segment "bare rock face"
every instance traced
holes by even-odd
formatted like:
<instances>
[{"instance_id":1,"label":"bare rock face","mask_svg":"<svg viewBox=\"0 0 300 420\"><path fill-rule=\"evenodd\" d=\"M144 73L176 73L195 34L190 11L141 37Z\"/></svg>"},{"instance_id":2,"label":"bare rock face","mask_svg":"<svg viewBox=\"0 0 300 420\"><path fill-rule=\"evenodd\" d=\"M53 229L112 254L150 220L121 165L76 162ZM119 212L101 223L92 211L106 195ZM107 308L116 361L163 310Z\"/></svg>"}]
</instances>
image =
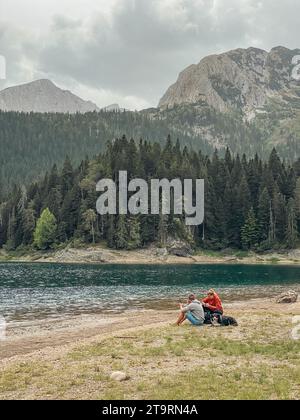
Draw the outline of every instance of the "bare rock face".
<instances>
[{"instance_id":1,"label":"bare rock face","mask_svg":"<svg viewBox=\"0 0 300 420\"><path fill-rule=\"evenodd\" d=\"M179 240L169 240L167 246L167 250L170 255L172 255L180 257L184 257L186 258L191 256L192 254L192 249L190 245L190 244L185 241Z\"/></svg>"},{"instance_id":2,"label":"bare rock face","mask_svg":"<svg viewBox=\"0 0 300 420\"><path fill-rule=\"evenodd\" d=\"M205 58L197 65L192 65L181 73L176 83L169 88L159 103L159 108L168 108L183 104L205 103L219 112L226 112L233 109L241 110L250 119L255 116L254 112L265 105L267 99L277 96L291 95L297 97L297 93L292 90L298 85L296 80L292 80L293 58L300 53L300 50L292 50L282 47L277 47L268 52L255 48L239 49L218 55L213 55Z\"/></svg>"},{"instance_id":3,"label":"bare rock face","mask_svg":"<svg viewBox=\"0 0 300 420\"><path fill-rule=\"evenodd\" d=\"M290 290L281 294L276 300L276 303L281 304L289 304L297 302L298 297L298 293L294 291Z\"/></svg>"},{"instance_id":4,"label":"bare rock face","mask_svg":"<svg viewBox=\"0 0 300 420\"><path fill-rule=\"evenodd\" d=\"M129 379L126 373L125 372L117 371L115 372L113 372L110 377L112 381L113 380L118 382L122 382L125 381Z\"/></svg>"},{"instance_id":5,"label":"bare rock face","mask_svg":"<svg viewBox=\"0 0 300 420\"><path fill-rule=\"evenodd\" d=\"M288 254L289 259L296 260L300 260L300 249L293 249L295 250L291 250Z\"/></svg>"},{"instance_id":6,"label":"bare rock face","mask_svg":"<svg viewBox=\"0 0 300 420\"><path fill-rule=\"evenodd\" d=\"M77 113L84 113L88 112L99 111L99 108L93 103L89 101L85 101L69 91L63 90L59 88L49 80L43 79L26 84L9 88L6 89L0 92L0 109L6 111L10 111L30 113L30 112L51 113L68 113L72 114Z\"/></svg>"},{"instance_id":7,"label":"bare rock face","mask_svg":"<svg viewBox=\"0 0 300 420\"><path fill-rule=\"evenodd\" d=\"M168 256L168 252L167 248L155 248L154 253L155 256L160 258L164 258Z\"/></svg>"}]
</instances>

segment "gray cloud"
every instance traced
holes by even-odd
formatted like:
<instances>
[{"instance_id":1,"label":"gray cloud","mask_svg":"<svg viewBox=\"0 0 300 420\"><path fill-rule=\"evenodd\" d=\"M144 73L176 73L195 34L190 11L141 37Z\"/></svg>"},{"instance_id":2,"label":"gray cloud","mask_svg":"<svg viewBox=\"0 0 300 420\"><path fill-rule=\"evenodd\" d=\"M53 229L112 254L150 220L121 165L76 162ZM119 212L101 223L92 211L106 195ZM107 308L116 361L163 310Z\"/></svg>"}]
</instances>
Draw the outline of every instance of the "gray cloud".
<instances>
[{"instance_id":1,"label":"gray cloud","mask_svg":"<svg viewBox=\"0 0 300 420\"><path fill-rule=\"evenodd\" d=\"M86 91L93 96L91 100L101 101L101 94L106 102L110 98L124 100L128 106L156 105L159 99L170 84L174 82L179 72L188 65L198 61L205 55L239 47L255 46L267 49L280 44L293 48L299 47L299 30L300 2L296 0L217 0L116 0L109 14L97 10L88 10L82 17L57 13L53 15L50 27L38 36L33 32L22 33L7 27L0 31L0 54L5 48L14 66L9 80L19 80L32 72L35 76L44 75L71 86L80 86L80 92ZM4 48L3 37L7 39Z\"/></svg>"}]
</instances>

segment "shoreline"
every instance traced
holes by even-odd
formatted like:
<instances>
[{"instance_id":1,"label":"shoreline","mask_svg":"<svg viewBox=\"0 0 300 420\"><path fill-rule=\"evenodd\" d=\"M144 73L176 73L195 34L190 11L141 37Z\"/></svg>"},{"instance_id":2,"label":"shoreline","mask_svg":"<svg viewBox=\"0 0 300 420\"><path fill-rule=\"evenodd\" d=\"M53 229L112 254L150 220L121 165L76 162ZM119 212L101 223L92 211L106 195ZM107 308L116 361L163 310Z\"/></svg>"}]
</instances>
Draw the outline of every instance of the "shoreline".
<instances>
[{"instance_id":1,"label":"shoreline","mask_svg":"<svg viewBox=\"0 0 300 420\"><path fill-rule=\"evenodd\" d=\"M208 252L197 250L193 255L180 256L169 253L166 248L160 248L152 247L131 251L112 250L98 246L85 248L76 248L68 247L62 250L45 252L35 252L30 254L18 255L0 250L0 263L43 263L66 264L82 264L125 265L215 265L277 265L296 266L300 265L300 249L288 251L284 253L274 252L266 254L260 254L250 253L244 256L240 256L233 253L225 254L221 251L212 253L210 256Z\"/></svg>"},{"instance_id":2,"label":"shoreline","mask_svg":"<svg viewBox=\"0 0 300 420\"><path fill-rule=\"evenodd\" d=\"M41 351L45 348L57 348L67 346L72 346L82 341L88 341L97 339L104 334L114 334L126 330L134 330L141 327L147 329L148 325L152 326L158 324L169 325L176 321L178 310L176 302L174 300L174 308L160 309L145 309L129 311L114 314L96 313L69 316L58 318L46 318L39 320L19 322L12 322L7 327L7 335L5 340L0 341L0 358L2 361L13 358ZM300 300L294 304L275 304L275 297L268 298L264 298L250 298L243 300L237 300L224 303L224 314L228 316L239 314L254 314L258 311L269 312L271 316L276 310L279 315L288 313L296 315L300 314ZM203 328L210 328L206 326Z\"/></svg>"},{"instance_id":3,"label":"shoreline","mask_svg":"<svg viewBox=\"0 0 300 420\"><path fill-rule=\"evenodd\" d=\"M293 317L300 313L300 302L288 305L276 305L273 299L256 299L243 302L238 301L224 305L226 314L235 317L240 326L224 328L205 326L196 329L187 323L181 327L174 327L178 309L163 311L146 310L118 315L77 317L43 326L43 331L28 331L15 337L8 335L7 341L0 341L0 399L144 399L155 399L159 391L161 399L195 398L204 399L210 383L204 383L206 376L220 375L226 378L227 387L220 387L219 398L237 398L236 392L240 392L240 381L249 381L249 387L244 387L246 394L240 396L248 399L257 394L261 397L263 388L265 397L277 399L300 398L298 376L300 367L299 342L292 339ZM194 375L202 380L198 385L186 391L188 395L173 393L178 382L187 381ZM121 384L110 380L111 373L117 370L125 371L129 379ZM272 384L283 382L287 386L274 388Z\"/></svg>"}]
</instances>

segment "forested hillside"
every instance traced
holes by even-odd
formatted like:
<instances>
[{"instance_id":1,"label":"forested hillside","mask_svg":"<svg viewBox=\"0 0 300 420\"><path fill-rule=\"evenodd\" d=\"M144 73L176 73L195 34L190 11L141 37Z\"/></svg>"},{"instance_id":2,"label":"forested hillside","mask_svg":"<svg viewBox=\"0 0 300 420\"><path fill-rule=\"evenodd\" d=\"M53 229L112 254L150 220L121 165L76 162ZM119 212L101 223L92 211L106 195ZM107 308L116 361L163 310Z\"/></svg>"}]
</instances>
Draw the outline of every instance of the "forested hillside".
<instances>
[{"instance_id":1,"label":"forested hillside","mask_svg":"<svg viewBox=\"0 0 300 420\"><path fill-rule=\"evenodd\" d=\"M234 156L227 150L224 157L220 157L216 151L210 158L201 152L181 147L179 141L172 143L170 136L163 146L156 142L141 141L137 143L124 137L108 144L105 150L94 159L82 161L75 169L68 158L60 171L56 165L40 182L31 184L28 188L22 187L15 187L7 200L0 205L0 245L10 250L25 246L48 249L72 242L76 244L88 244L106 241L108 247L120 249L135 249L154 242L164 244L169 237L183 239L192 245L212 249L234 248L262 250L297 246L300 229L300 159L292 165L283 163L274 149L266 163L257 156L253 158ZM191 229L187 228L183 217L173 216L100 216L96 214L95 208L98 195L96 191L96 182L103 178L117 179L119 170L128 170L129 179L139 177L148 180L152 178L204 178L206 189L204 226Z\"/></svg>"},{"instance_id":2,"label":"forested hillside","mask_svg":"<svg viewBox=\"0 0 300 420\"><path fill-rule=\"evenodd\" d=\"M169 133L174 138L180 137L182 143L188 145L194 145L195 149L201 148L205 152L212 152L213 148L207 145L206 141L199 136L190 136L169 125L166 120L151 120L148 116L133 112L102 112L70 115L66 114L45 114L33 113L29 114L9 112L5 113L0 111L0 198L14 184L22 184L27 185L41 176L55 164L60 168L68 155L73 165L78 165L85 156L92 157L104 150L107 142L124 134L129 138L143 139L163 143Z\"/></svg>"},{"instance_id":3,"label":"forested hillside","mask_svg":"<svg viewBox=\"0 0 300 420\"><path fill-rule=\"evenodd\" d=\"M13 184L29 186L30 182L40 179L55 163L60 170L67 155L76 167L85 156L91 158L105 149L107 142L126 134L127 138L143 139L152 142L157 142L162 145L169 133L175 141L178 137L182 146L186 145L195 150L211 155L216 147L223 157L227 147L235 154L246 154L250 157L254 157L256 153L263 159L267 159L274 145L281 157L293 161L300 156L298 125L291 129L292 119L287 119L284 128L276 123L282 120L282 114L274 112L274 119L263 117L250 124L244 123L240 115L222 114L206 106L192 105L184 105L161 111L155 109L142 112L102 112L70 115L66 114L39 114L5 113L0 111L0 198L4 196ZM290 138L288 144L280 142L281 136Z\"/></svg>"},{"instance_id":4,"label":"forested hillside","mask_svg":"<svg viewBox=\"0 0 300 420\"><path fill-rule=\"evenodd\" d=\"M223 157L227 148L234 154L245 154L251 159L257 154L265 161L275 146L280 157L291 163L300 158L300 82L294 60L300 54L300 50L291 50L281 47L275 47L269 52L255 48L241 49L203 58L198 65L190 66L180 74L177 82L167 90L158 107L136 112L108 112L104 111L72 114L76 110L99 110L93 104L82 101L69 92L59 89L50 80L43 80L3 91L2 96L13 105L2 109L41 110L52 110L52 113L30 113L0 112L0 198L5 196L14 184L28 186L30 182L39 180L55 163L60 170L64 160L68 155L73 166L77 166L84 157L92 158L106 148L106 143L125 134L129 138L142 139L152 142L157 142L162 145L169 133L174 140L179 139L182 147L187 146L210 156L216 148ZM58 109L62 113L53 113Z\"/></svg>"}]
</instances>

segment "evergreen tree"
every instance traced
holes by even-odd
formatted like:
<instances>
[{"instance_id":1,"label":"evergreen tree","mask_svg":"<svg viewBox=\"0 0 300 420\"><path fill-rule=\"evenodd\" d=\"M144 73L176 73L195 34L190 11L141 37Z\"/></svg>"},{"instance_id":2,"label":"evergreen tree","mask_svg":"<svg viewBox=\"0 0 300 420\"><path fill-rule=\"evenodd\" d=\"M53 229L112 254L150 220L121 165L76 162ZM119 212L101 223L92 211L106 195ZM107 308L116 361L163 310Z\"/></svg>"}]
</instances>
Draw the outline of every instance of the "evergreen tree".
<instances>
[{"instance_id":1,"label":"evergreen tree","mask_svg":"<svg viewBox=\"0 0 300 420\"><path fill-rule=\"evenodd\" d=\"M294 199L290 198L288 202L287 209L287 222L286 241L289 248L295 248L297 244L298 239L297 220L296 204Z\"/></svg>"},{"instance_id":2,"label":"evergreen tree","mask_svg":"<svg viewBox=\"0 0 300 420\"><path fill-rule=\"evenodd\" d=\"M7 238L6 247L8 250L12 250L16 249L17 245L16 236L17 226L16 211L15 207L13 207L10 214L9 214L7 230Z\"/></svg>"},{"instance_id":3,"label":"evergreen tree","mask_svg":"<svg viewBox=\"0 0 300 420\"><path fill-rule=\"evenodd\" d=\"M29 245L33 240L33 235L35 227L36 221L35 212L33 207L33 203L31 202L28 207L24 211L22 216L22 220L23 240L23 244L25 245Z\"/></svg>"},{"instance_id":4,"label":"evergreen tree","mask_svg":"<svg viewBox=\"0 0 300 420\"><path fill-rule=\"evenodd\" d=\"M12 186L9 193L3 191L3 175L1 175L0 230L0 246L12 251L23 245L32 245L36 243L34 235L37 231L36 219L46 208L54 216L57 226L56 242L61 243L75 239L88 243L105 240L109 247L123 249L135 248L156 242L166 245L168 238L180 238L192 244L209 249L239 248L257 248L261 250L273 247L280 248L297 244L300 228L300 159L293 165L283 162L274 149L268 161L264 162L257 156L253 159L235 156L227 149L225 156L216 150L211 158L203 153L194 151L185 146L181 148L179 141L173 144L170 136L165 145L141 140L137 143L124 137L108 143L107 148L92 160L84 159L77 168L73 167L70 159L66 159L62 168L56 165L42 178L27 186ZM95 206L98 196L96 189L96 182L103 178L117 178L119 170L129 170L129 178L142 177L149 182L154 178L205 179L205 218L204 225L191 229L186 228L184 216L170 215L148 215L128 216L110 215L100 216L95 213ZM99 129L99 125L91 124L89 132L89 138Z\"/></svg>"},{"instance_id":5,"label":"evergreen tree","mask_svg":"<svg viewBox=\"0 0 300 420\"><path fill-rule=\"evenodd\" d=\"M167 240L168 233L167 226L167 216L162 214L161 213L159 217L158 234L158 239L159 243L163 246L166 244Z\"/></svg>"},{"instance_id":6,"label":"evergreen tree","mask_svg":"<svg viewBox=\"0 0 300 420\"><path fill-rule=\"evenodd\" d=\"M83 220L83 224L84 228L88 233L91 237L93 244L95 244L95 238L96 226L97 216L95 211L91 209L89 209L85 211L82 216Z\"/></svg>"},{"instance_id":7,"label":"evergreen tree","mask_svg":"<svg viewBox=\"0 0 300 420\"><path fill-rule=\"evenodd\" d=\"M265 241L268 239L270 231L270 209L271 201L267 188L264 188L259 197L258 210L259 233L260 241Z\"/></svg>"},{"instance_id":8,"label":"evergreen tree","mask_svg":"<svg viewBox=\"0 0 300 420\"><path fill-rule=\"evenodd\" d=\"M117 249L127 249L128 245L128 233L126 223L126 219L125 215L119 215L117 221L117 222L114 241Z\"/></svg>"},{"instance_id":9,"label":"evergreen tree","mask_svg":"<svg viewBox=\"0 0 300 420\"><path fill-rule=\"evenodd\" d=\"M287 226L286 201L285 197L280 193L277 184L275 184L274 191L273 203L274 211L275 236L276 241L279 245L280 243L284 243L285 239L286 232Z\"/></svg>"},{"instance_id":10,"label":"evergreen tree","mask_svg":"<svg viewBox=\"0 0 300 420\"><path fill-rule=\"evenodd\" d=\"M241 234L243 246L247 249L251 249L257 246L257 245L259 241L259 229L258 224L253 208L250 209L250 210L244 226L243 225Z\"/></svg>"},{"instance_id":11,"label":"evergreen tree","mask_svg":"<svg viewBox=\"0 0 300 420\"><path fill-rule=\"evenodd\" d=\"M252 200L251 199L251 195L246 177L247 176L243 175L241 180L238 193L238 202L239 200L241 218L242 218L244 222L245 220L248 215L251 208L251 204Z\"/></svg>"},{"instance_id":12,"label":"evergreen tree","mask_svg":"<svg viewBox=\"0 0 300 420\"><path fill-rule=\"evenodd\" d=\"M296 182L295 193L295 203L297 219L297 224L298 232L300 232L300 178L298 178Z\"/></svg>"},{"instance_id":13,"label":"evergreen tree","mask_svg":"<svg viewBox=\"0 0 300 420\"><path fill-rule=\"evenodd\" d=\"M141 245L141 234L140 230L141 228L139 218L136 216L131 216L129 219L128 224L129 238L128 245L128 249L136 249L140 247Z\"/></svg>"}]
</instances>

